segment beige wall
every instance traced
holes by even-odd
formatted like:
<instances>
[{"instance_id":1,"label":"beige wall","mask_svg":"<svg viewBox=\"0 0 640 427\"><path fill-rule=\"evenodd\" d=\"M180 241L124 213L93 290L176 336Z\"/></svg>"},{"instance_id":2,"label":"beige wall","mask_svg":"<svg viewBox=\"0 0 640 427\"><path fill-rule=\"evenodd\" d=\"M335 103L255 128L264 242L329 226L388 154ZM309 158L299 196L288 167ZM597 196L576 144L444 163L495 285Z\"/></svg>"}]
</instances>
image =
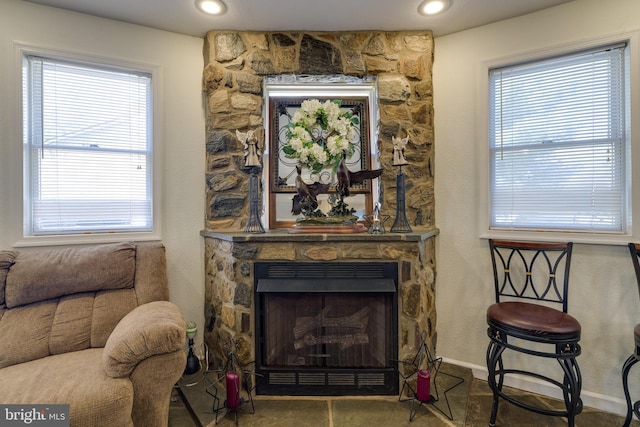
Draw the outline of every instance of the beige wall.
<instances>
[{"instance_id":1,"label":"beige wall","mask_svg":"<svg viewBox=\"0 0 640 427\"><path fill-rule=\"evenodd\" d=\"M485 377L485 352L487 343L485 315L486 308L493 300L492 275L487 241L479 238L482 231L477 215L484 207L480 192L483 178L480 167L486 144L479 110L486 107L480 101L479 94L487 79L482 74L482 64L487 61L618 34L640 28L640 3L636 0L610 0L605 3L593 0L576 0L567 4L532 14L435 39L434 91L436 158L435 186L436 190L436 226L440 228L437 244L438 275L437 280L438 352L440 356L479 368L478 372ZM625 246L578 244L574 248L569 309L582 324L582 354L578 359L583 375L583 396L586 405L595 406L614 412L622 411L622 390L620 372L623 362L633 349L633 327L640 319L640 306L628 250ZM640 381L636 381L635 394L640 399ZM636 371L631 378L640 379L640 371ZM633 84L632 90L637 90L637 79ZM635 195L639 194L636 178ZM637 110L631 113L638 120ZM640 152L638 144L632 148Z\"/></svg>"},{"instance_id":2,"label":"beige wall","mask_svg":"<svg viewBox=\"0 0 640 427\"><path fill-rule=\"evenodd\" d=\"M164 158L159 168L162 190L160 204L162 223L161 238L167 249L171 300L179 305L185 318L196 320L201 327L204 318L203 309L204 287L203 244L199 232L203 227L204 195L204 110L202 104L201 79L203 64L202 51L203 39L136 26L14 0L0 0L0 248L9 249L19 238L21 211L21 131L19 123L20 112L17 106L18 98L14 42L45 48L84 53L126 61L136 61L159 66L162 74L160 122L154 139Z\"/></svg>"}]
</instances>

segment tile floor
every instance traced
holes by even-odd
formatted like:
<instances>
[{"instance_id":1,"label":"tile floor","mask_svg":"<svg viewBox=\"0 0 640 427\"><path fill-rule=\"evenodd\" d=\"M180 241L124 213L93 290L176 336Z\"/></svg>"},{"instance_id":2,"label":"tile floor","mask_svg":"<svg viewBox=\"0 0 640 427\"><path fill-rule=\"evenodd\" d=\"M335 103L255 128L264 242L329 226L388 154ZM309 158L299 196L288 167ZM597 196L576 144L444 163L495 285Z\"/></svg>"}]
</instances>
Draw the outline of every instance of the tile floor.
<instances>
[{"instance_id":1,"label":"tile floor","mask_svg":"<svg viewBox=\"0 0 640 427\"><path fill-rule=\"evenodd\" d=\"M290 397L258 396L254 397L255 412L251 414L243 410L238 411L237 425L247 427L369 427L373 426L396 427L414 426L429 427L484 427L488 425L491 403L491 394L486 382L473 378L469 369L443 364L441 372L446 372L464 378L464 383L447 393L445 401L443 394L435 405L416 405L414 419L409 421L411 402L399 402L396 396L356 397ZM192 417L177 390L174 391L170 412L169 427L195 427L216 425L212 406L213 398L205 392L206 382L202 382L190 387L184 387L180 387L193 409L198 422ZM566 426L566 419L545 416L526 411L501 401L496 427L547 427ZM576 419L576 427L620 427L623 423L623 417L586 407ZM552 407L562 403L553 399L515 390L512 392L524 394L523 398ZM234 413L226 414L222 410L218 415L217 426L232 426L236 424ZM450 405L452 420L447 418L447 399ZM640 427L640 422L634 420L631 427ZM448 385L443 383L441 391ZM246 403L242 408L250 408ZM445 382L447 376L441 376Z\"/></svg>"}]
</instances>

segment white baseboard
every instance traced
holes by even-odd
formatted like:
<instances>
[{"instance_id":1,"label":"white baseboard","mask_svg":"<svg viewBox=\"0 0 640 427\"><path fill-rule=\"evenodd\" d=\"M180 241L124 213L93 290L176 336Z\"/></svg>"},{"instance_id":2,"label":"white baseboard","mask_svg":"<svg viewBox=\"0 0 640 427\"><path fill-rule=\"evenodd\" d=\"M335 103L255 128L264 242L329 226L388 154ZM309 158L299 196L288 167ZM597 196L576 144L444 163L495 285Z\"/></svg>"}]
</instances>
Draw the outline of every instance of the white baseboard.
<instances>
[{"instance_id":1,"label":"white baseboard","mask_svg":"<svg viewBox=\"0 0 640 427\"><path fill-rule=\"evenodd\" d=\"M548 383L537 379L524 376L511 375L505 378L505 385L511 387L549 397L563 399L559 389ZM626 402L622 399L612 397L583 390L581 396L584 406L593 408L618 415L626 416ZM488 371L486 366L477 365L446 358L442 358L445 363L461 366L472 370L474 378L486 381L488 377Z\"/></svg>"}]
</instances>

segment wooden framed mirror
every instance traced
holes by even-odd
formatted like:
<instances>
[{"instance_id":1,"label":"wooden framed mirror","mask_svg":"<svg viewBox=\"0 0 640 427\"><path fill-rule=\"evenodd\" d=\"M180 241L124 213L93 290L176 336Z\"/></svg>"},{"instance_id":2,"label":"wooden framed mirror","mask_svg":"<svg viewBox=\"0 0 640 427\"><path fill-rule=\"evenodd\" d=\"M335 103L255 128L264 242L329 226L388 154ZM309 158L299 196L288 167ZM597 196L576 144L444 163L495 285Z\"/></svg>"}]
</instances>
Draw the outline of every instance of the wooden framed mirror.
<instances>
[{"instance_id":1,"label":"wooden framed mirror","mask_svg":"<svg viewBox=\"0 0 640 427\"><path fill-rule=\"evenodd\" d=\"M379 167L379 153L377 141L377 128L379 119L376 83L375 79L361 79L344 76L340 78L316 77L289 77L295 81L283 81L283 76L279 77L265 80L265 126L266 134L265 151L264 190L265 222L270 229L285 228L291 227L298 216L291 214L292 198L296 193L295 184L297 160L287 157L281 148L286 144L285 131L289 121L304 100L310 99L327 100L341 100L341 109L348 110L360 120L356 138L353 142L356 149L346 162L352 172ZM364 182L353 187L347 202L361 219L372 211L374 204L379 200L379 188L377 180ZM319 182L331 184L329 193L318 196L319 204L328 206L334 190L334 174L329 170L314 172L305 169L302 174L304 182Z\"/></svg>"}]
</instances>

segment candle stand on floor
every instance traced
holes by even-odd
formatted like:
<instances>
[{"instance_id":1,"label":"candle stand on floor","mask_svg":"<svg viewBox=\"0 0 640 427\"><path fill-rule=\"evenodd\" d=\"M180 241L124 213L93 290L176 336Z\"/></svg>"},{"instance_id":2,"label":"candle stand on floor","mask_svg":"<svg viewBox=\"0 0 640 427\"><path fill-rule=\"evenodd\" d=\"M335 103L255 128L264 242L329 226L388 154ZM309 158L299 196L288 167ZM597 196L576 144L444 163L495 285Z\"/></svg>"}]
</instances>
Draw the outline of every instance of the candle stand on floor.
<instances>
[{"instance_id":1,"label":"candle stand on floor","mask_svg":"<svg viewBox=\"0 0 640 427\"><path fill-rule=\"evenodd\" d=\"M417 410L422 404L426 403L430 404L442 414L450 420L453 420L453 416L447 393L463 383L464 379L457 376L440 371L440 366L442 362L442 357L434 359L426 343L426 334L423 333L421 343L417 353L411 361L398 361L398 369L402 384L399 395L399 402L411 401L409 418L410 422L414 419ZM441 403L441 398L438 388L438 375L443 375L453 379L454 383L446 388L442 393L446 407ZM431 384L433 384L433 393L430 392L431 388ZM403 398L404 391L408 397ZM413 385L415 379L415 389Z\"/></svg>"},{"instance_id":2,"label":"candle stand on floor","mask_svg":"<svg viewBox=\"0 0 640 427\"><path fill-rule=\"evenodd\" d=\"M228 344L228 356L225 365L222 369L209 371L218 373L218 380L214 382L206 388L206 392L212 396L214 400L212 405L215 416L215 422L217 425L219 412L223 412L222 417L223 418L230 413L234 414L236 427L238 424L238 414L241 410L246 413L255 414L255 408L252 395L254 389L253 382L251 377L257 375L254 370L249 370L239 362L236 355L237 345L235 341L231 340ZM219 394L221 387L224 391L226 399L222 403ZM246 399L242 394L243 389L246 393ZM250 405L250 409L246 406Z\"/></svg>"}]
</instances>

